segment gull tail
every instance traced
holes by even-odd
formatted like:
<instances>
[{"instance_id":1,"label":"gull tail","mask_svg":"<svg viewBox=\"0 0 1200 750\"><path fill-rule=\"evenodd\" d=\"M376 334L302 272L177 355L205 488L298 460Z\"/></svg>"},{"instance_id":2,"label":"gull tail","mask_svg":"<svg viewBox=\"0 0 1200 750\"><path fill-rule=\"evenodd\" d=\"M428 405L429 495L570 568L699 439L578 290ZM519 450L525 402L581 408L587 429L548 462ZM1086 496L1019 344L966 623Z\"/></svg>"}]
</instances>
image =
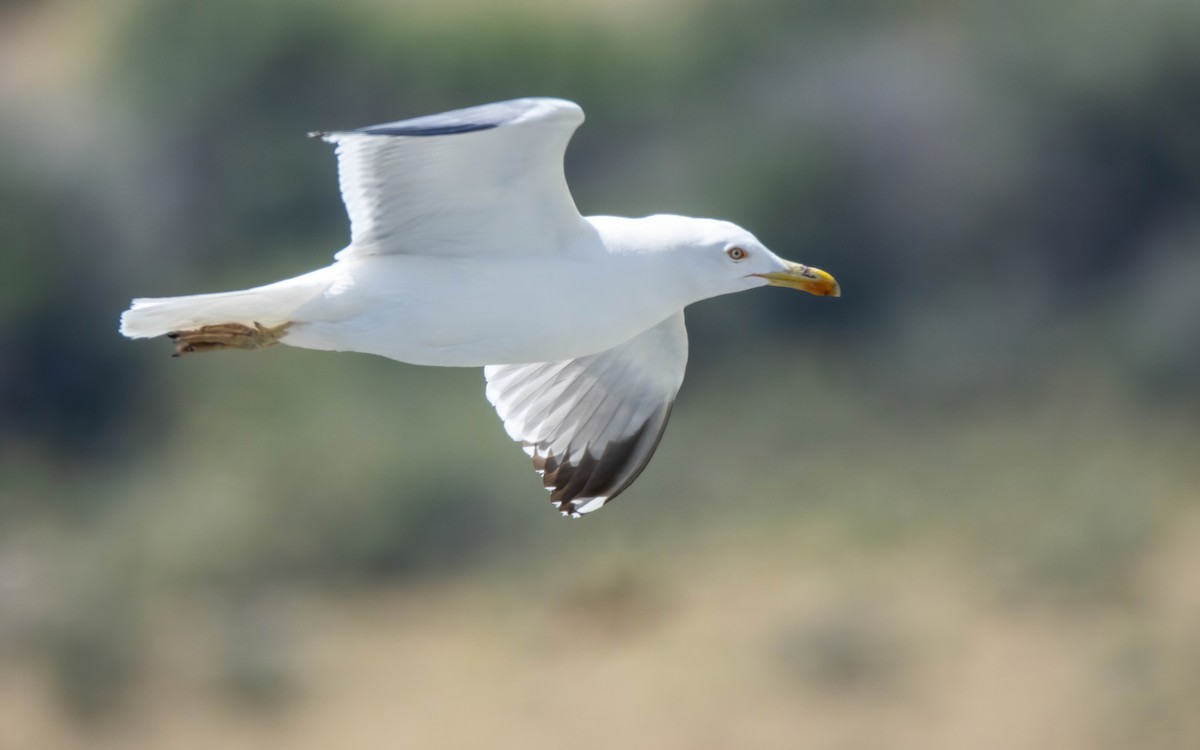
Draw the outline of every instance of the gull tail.
<instances>
[{"instance_id":1,"label":"gull tail","mask_svg":"<svg viewBox=\"0 0 1200 750\"><path fill-rule=\"evenodd\" d=\"M236 324L252 327L256 325L275 327L292 322L296 311L306 303L323 293L329 287L329 279L318 272L248 290L165 298L141 298L133 300L130 308L121 315L119 333L130 338L148 338L215 325Z\"/></svg>"}]
</instances>

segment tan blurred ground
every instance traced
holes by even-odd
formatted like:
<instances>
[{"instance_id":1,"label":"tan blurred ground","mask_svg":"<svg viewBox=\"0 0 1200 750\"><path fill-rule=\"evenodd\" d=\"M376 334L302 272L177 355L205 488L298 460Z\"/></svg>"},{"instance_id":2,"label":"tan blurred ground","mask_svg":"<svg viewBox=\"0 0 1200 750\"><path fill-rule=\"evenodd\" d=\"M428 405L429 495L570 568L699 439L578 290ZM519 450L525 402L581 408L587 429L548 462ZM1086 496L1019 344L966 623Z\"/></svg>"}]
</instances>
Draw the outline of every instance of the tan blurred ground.
<instances>
[{"instance_id":1,"label":"tan blurred ground","mask_svg":"<svg viewBox=\"0 0 1200 750\"><path fill-rule=\"evenodd\" d=\"M1196 668L1200 647L1200 516L1178 524L1137 574L1136 596L1128 601L1093 607L1061 609L998 597L994 584L956 567L953 557L901 545L876 554L847 554L815 528L742 529L728 536L692 533L664 544L667 550L632 549L583 561L575 577L531 571L530 582L461 580L439 588L328 598L278 596L267 604L269 617L291 621L285 646L295 670L289 699L274 709L252 711L220 698L211 633L182 606L161 614L150 673L122 714L92 726L75 724L55 711L42 682L27 669L7 669L0 681L0 718L7 748L120 748L139 749L392 747L591 748L834 748L953 749L1192 747L1200 742L1200 690Z\"/></svg>"}]
</instances>

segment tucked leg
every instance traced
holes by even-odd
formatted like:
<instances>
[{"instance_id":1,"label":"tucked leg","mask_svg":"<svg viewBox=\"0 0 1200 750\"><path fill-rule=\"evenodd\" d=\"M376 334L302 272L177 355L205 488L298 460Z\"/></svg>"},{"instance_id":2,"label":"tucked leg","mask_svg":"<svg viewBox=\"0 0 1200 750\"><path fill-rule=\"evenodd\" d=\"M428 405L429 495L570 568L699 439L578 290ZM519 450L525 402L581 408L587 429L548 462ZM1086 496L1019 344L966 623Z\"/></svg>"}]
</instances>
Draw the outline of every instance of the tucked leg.
<instances>
[{"instance_id":1,"label":"tucked leg","mask_svg":"<svg viewBox=\"0 0 1200 750\"><path fill-rule=\"evenodd\" d=\"M225 349L231 349L253 351L267 348L278 343L290 326L291 322L268 328L256 322L252 327L235 323L211 325L188 331L173 331L166 335L175 342L176 351L173 356Z\"/></svg>"}]
</instances>

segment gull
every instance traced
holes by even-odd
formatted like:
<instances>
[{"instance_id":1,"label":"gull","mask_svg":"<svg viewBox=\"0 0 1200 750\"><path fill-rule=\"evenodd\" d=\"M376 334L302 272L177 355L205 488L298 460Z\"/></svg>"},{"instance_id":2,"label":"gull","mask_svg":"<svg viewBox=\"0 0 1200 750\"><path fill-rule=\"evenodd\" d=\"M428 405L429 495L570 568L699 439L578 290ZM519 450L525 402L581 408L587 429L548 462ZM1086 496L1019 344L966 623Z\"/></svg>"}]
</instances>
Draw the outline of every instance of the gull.
<instances>
[{"instance_id":1,"label":"gull","mask_svg":"<svg viewBox=\"0 0 1200 750\"><path fill-rule=\"evenodd\" d=\"M327 268L247 290L168 298L137 298L121 317L120 332L130 338L168 337L174 341L176 356L223 349L259 350L278 343L317 350L364 352L419 365L485 368L486 394L511 437L529 454L555 509L573 518L599 509L629 487L649 462L662 436L684 375L688 348L683 311L687 305L708 298L768 285L838 297L839 284L825 271L779 258L747 231L727 221L659 214L638 218L580 216L562 169L566 146L585 116L577 103L553 98L522 98L353 130L310 133L336 146L340 191L350 219L350 242Z\"/></svg>"}]
</instances>

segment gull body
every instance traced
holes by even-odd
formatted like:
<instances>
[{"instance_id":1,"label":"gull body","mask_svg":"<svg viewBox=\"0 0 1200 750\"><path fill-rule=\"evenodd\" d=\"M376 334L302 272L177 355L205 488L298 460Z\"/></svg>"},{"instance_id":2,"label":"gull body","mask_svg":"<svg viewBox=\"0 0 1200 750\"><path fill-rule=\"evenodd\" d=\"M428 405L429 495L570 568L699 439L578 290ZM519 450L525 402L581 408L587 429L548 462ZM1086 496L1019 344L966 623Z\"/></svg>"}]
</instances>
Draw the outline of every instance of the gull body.
<instances>
[{"instance_id":1,"label":"gull body","mask_svg":"<svg viewBox=\"0 0 1200 750\"><path fill-rule=\"evenodd\" d=\"M553 99L522 99L346 132L316 134L338 146L340 187L351 219L351 242L330 266L297 277L243 291L135 301L122 317L121 332L132 338L171 336L178 355L223 348L256 349L278 343L313 349L362 352L420 365L485 367L489 397L511 437L524 443L557 509L572 517L598 509L626 488L647 464L664 429L686 365L687 343L682 310L695 301L770 284L836 297L839 287L827 273L777 257L745 229L725 221L659 214L637 219L578 215L562 174L562 152L583 116L577 104Z\"/></svg>"},{"instance_id":2,"label":"gull body","mask_svg":"<svg viewBox=\"0 0 1200 750\"><path fill-rule=\"evenodd\" d=\"M568 255L545 258L466 258L413 255L377 255L347 258L321 270L265 288L256 302L269 303L254 320L267 325L291 323L283 343L313 349L370 353L413 364L443 366L478 366L564 360L600 352L630 339L701 299L770 283L741 265L726 274L710 272L726 263L724 248L733 241L752 248L761 246L750 234L727 222L662 215L639 219L588 217L596 231ZM295 289L311 295L308 301L286 315L286 321L268 307L273 292L287 293ZM784 263L761 249L762 271L785 270ZM695 262L695 255L708 251L716 263Z\"/></svg>"}]
</instances>

